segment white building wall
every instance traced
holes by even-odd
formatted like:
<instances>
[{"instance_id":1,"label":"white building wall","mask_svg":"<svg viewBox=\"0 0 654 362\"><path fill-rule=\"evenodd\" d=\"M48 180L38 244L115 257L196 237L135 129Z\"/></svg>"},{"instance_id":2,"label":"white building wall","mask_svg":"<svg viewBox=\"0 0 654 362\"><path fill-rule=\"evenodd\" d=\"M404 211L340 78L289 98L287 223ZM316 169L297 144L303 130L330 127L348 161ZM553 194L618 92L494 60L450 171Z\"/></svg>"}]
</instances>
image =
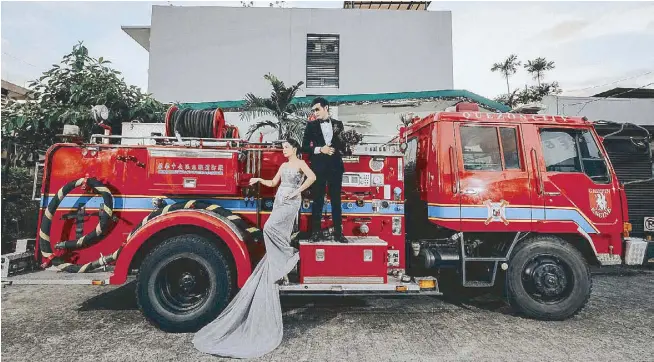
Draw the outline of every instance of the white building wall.
<instances>
[{"instance_id":1,"label":"white building wall","mask_svg":"<svg viewBox=\"0 0 654 362\"><path fill-rule=\"evenodd\" d=\"M452 23L450 12L418 11L383 11L340 9L305 9L153 6L150 39L149 92L162 102L206 102L243 99L248 91L260 96L268 96L272 90L262 76L270 72L288 84L306 81L306 34L340 34L340 88L302 88L298 96L327 94L331 95L381 93L453 89Z\"/></svg>"},{"instance_id":2,"label":"white building wall","mask_svg":"<svg viewBox=\"0 0 654 362\"><path fill-rule=\"evenodd\" d=\"M603 98L583 97L547 96L543 98L542 103L548 108L539 113L546 114L554 114L570 116L586 116L589 120L594 121L603 120L623 123L627 122L642 125L654 125L654 99Z\"/></svg>"}]
</instances>

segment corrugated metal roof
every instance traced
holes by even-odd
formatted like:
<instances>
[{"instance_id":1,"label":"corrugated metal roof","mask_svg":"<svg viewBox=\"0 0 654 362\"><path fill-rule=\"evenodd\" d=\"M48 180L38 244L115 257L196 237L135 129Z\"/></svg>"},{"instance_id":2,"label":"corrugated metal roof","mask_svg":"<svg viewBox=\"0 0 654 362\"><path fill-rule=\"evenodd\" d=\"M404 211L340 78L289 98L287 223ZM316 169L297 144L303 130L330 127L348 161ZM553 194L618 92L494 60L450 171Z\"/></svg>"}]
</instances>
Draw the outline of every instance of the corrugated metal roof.
<instances>
[{"instance_id":1,"label":"corrugated metal roof","mask_svg":"<svg viewBox=\"0 0 654 362\"><path fill-rule=\"evenodd\" d=\"M427 10L431 2L431 1L359 1L344 1L343 9L362 9L385 10Z\"/></svg>"}]
</instances>

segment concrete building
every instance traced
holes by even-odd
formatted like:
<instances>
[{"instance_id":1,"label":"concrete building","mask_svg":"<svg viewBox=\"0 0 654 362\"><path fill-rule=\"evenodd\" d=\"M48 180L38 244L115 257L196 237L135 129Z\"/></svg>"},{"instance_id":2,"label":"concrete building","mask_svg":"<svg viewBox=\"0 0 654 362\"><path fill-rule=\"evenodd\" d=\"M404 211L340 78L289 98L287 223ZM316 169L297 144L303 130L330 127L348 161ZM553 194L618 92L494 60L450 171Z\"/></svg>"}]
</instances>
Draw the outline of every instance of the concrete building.
<instances>
[{"instance_id":1,"label":"concrete building","mask_svg":"<svg viewBox=\"0 0 654 362\"><path fill-rule=\"evenodd\" d=\"M1 95L2 105L6 104L10 100L27 100L27 95L28 89L25 88L4 80L1 80L1 88L2 90Z\"/></svg>"},{"instance_id":2,"label":"concrete building","mask_svg":"<svg viewBox=\"0 0 654 362\"><path fill-rule=\"evenodd\" d=\"M270 93L269 86L262 76L270 72L288 84L304 81L305 86L299 95L343 95L427 91L453 88L452 19L450 11L425 11L426 6L414 11L390 10L274 8L199 7L153 6L151 25L143 27L123 26L124 31L149 51L149 70L148 91L159 101L187 103L240 100L249 92L263 97ZM351 6L352 2L345 2L344 7Z\"/></svg>"},{"instance_id":3,"label":"concrete building","mask_svg":"<svg viewBox=\"0 0 654 362\"><path fill-rule=\"evenodd\" d=\"M479 103L484 109L506 111L507 107L469 92L453 90L452 19L449 11L425 11L431 2L369 2L345 1L342 9L304 9L153 6L151 26L140 27L124 26L123 30L149 51L149 72L148 91L161 102L173 102L196 109L219 108L225 109L226 121L238 127L244 135L250 123L241 121L239 109L247 92L266 98L273 90L263 76L270 72L289 85L301 81L305 83L297 95L300 101L309 101L316 96L325 96L332 104L332 115L363 133L395 133L402 114L411 113L417 116L425 116L465 99ZM270 132L263 140L273 140L276 133Z\"/></svg>"},{"instance_id":4,"label":"concrete building","mask_svg":"<svg viewBox=\"0 0 654 362\"><path fill-rule=\"evenodd\" d=\"M570 116L585 116L593 121L602 120L623 123L632 123L640 125L650 125L654 126L654 90L650 89L643 89L639 92L635 94L626 89L610 92L606 92L590 97L550 96L543 97L542 103L548 108L539 113L556 114ZM641 96L636 98L637 94ZM649 94L649 98L645 97Z\"/></svg>"}]
</instances>

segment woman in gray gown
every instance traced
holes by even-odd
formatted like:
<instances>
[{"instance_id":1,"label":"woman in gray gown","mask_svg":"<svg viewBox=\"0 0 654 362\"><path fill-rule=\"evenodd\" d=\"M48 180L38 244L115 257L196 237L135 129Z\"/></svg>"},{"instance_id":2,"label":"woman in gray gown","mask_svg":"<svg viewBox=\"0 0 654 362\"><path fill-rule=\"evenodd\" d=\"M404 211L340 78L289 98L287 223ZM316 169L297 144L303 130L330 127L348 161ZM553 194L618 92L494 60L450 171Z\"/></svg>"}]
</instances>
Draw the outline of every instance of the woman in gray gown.
<instances>
[{"instance_id":1,"label":"woman in gray gown","mask_svg":"<svg viewBox=\"0 0 654 362\"><path fill-rule=\"evenodd\" d=\"M259 357L275 349L281 342L283 334L282 314L277 281L283 278L293 269L299 258L297 250L290 246L291 233L301 204L301 192L308 188L317 178L306 163L298 158L299 144L292 139L283 143L283 152L288 161L281 165L275 177L271 180L256 178L250 180L251 185L258 183L272 188L282 182L276 193L272 212L263 229L266 253L242 288L218 318L207 325L195 334L193 341L195 348L203 352L224 357L247 358Z\"/></svg>"}]
</instances>

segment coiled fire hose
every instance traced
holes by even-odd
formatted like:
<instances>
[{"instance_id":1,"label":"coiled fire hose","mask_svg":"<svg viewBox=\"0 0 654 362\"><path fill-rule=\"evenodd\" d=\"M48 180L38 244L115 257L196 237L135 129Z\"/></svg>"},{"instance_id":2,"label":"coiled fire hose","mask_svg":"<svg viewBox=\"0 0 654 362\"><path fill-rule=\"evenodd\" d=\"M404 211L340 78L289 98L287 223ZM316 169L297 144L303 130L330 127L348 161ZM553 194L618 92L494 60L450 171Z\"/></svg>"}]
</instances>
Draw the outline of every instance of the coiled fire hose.
<instances>
[{"instance_id":1,"label":"coiled fire hose","mask_svg":"<svg viewBox=\"0 0 654 362\"><path fill-rule=\"evenodd\" d=\"M248 240L255 241L259 241L263 239L263 232L258 228L249 226L241 217L222 207L205 201L197 200L191 200L189 201L179 202L165 206L153 211L143 219L141 223L135 227L118 249L111 254L106 256L101 256L98 260L81 265L68 263L63 263L59 262L58 265L53 262L61 271L76 273L81 273L88 272L115 262L118 258L124 247L129 244L133 235L149 221L159 216L178 210L186 209L205 210L215 213L230 220L236 227L245 232ZM41 251L43 256L52 260L52 251L50 247L49 236L50 226L49 223L47 229L42 228L40 235L41 237L40 243ZM72 182L60 189L60 192L66 188ZM81 180L78 180L73 184L75 185ZM55 206L51 214L57 209ZM60 198L56 206L61 202Z\"/></svg>"},{"instance_id":2,"label":"coiled fire hose","mask_svg":"<svg viewBox=\"0 0 654 362\"><path fill-rule=\"evenodd\" d=\"M166 136L173 137L178 135L182 137L213 138L239 138L238 128L230 125L226 125L223 111L220 109L206 110L178 109L175 105L168 110L166 117Z\"/></svg>"},{"instance_id":3,"label":"coiled fire hose","mask_svg":"<svg viewBox=\"0 0 654 362\"><path fill-rule=\"evenodd\" d=\"M99 211L99 221L94 230L76 240L58 242L55 246L56 249L81 249L93 245L102 240L112 221L113 209L113 198L109 189L98 180L94 178L79 178L81 179L71 181L62 187L49 203L47 208L44 213L39 231L40 243L39 243L41 254L45 259L45 264L52 263L56 265L61 264L60 260L55 258L50 242L50 233L53 217L61 202L67 194L76 188L85 184L90 187L102 196L103 200L103 204Z\"/></svg>"}]
</instances>

